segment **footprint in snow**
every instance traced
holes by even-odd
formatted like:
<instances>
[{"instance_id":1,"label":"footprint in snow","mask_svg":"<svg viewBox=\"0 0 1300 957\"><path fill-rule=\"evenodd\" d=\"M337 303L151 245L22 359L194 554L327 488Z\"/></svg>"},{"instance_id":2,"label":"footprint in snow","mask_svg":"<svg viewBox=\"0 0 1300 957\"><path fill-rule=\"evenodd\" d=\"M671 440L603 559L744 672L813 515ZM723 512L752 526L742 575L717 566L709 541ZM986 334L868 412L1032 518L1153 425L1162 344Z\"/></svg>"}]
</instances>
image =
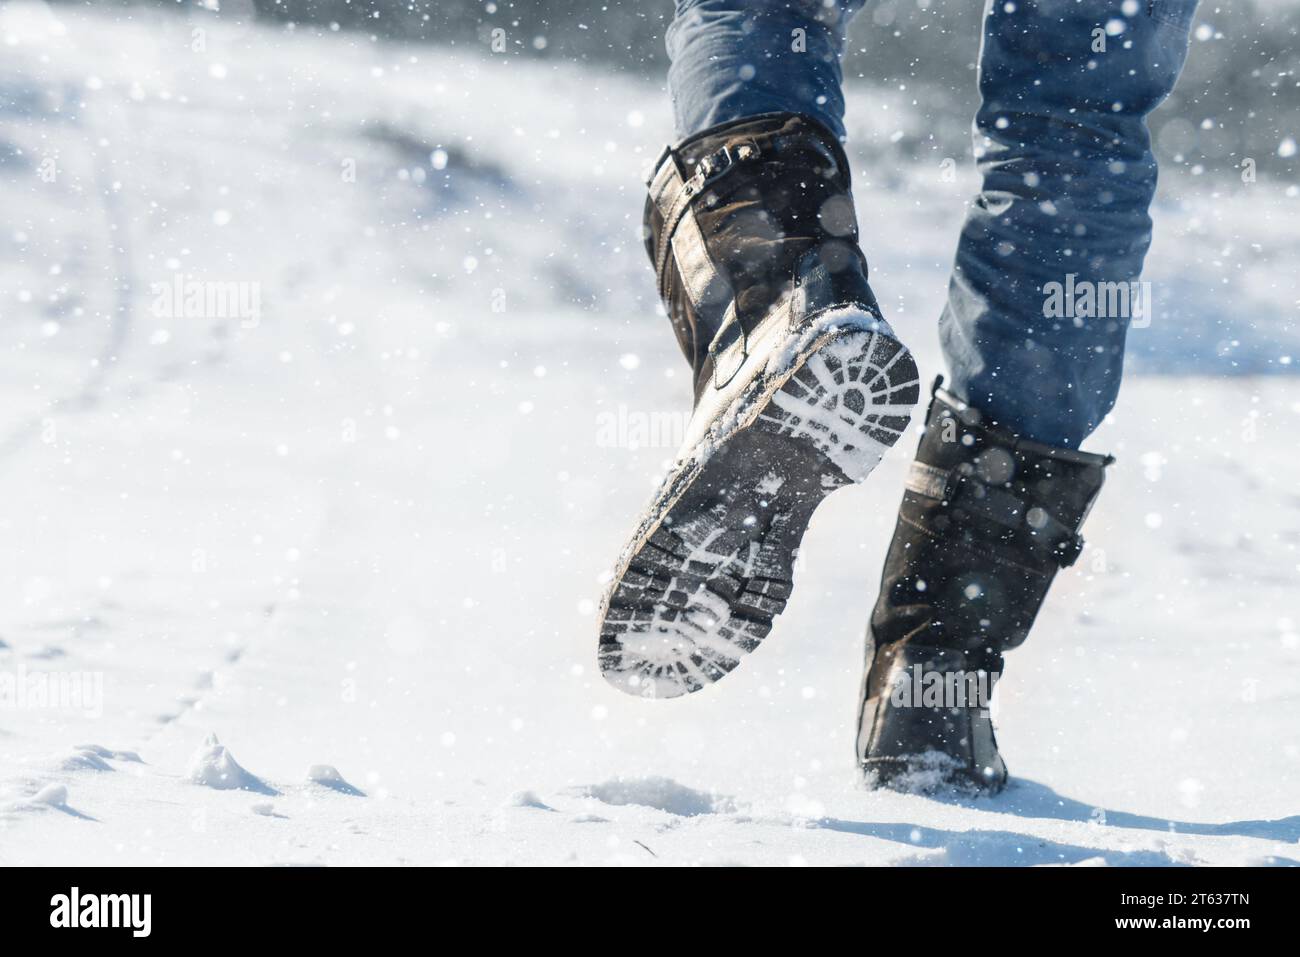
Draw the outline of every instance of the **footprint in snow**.
<instances>
[{"instance_id":1,"label":"footprint in snow","mask_svg":"<svg viewBox=\"0 0 1300 957\"><path fill-rule=\"evenodd\" d=\"M104 758L91 750L77 748L63 758L58 765L59 770L71 772L80 771L111 771L116 770Z\"/></svg>"},{"instance_id":2,"label":"footprint in snow","mask_svg":"<svg viewBox=\"0 0 1300 957\"><path fill-rule=\"evenodd\" d=\"M59 769L65 771L112 771L116 769L108 762L113 761L136 763L144 763L136 752L110 749L96 744L78 744L58 764Z\"/></svg>"},{"instance_id":3,"label":"footprint in snow","mask_svg":"<svg viewBox=\"0 0 1300 957\"><path fill-rule=\"evenodd\" d=\"M103 759L123 762L138 763L145 763L136 751L116 750L94 744L80 744L75 746L75 750L91 752Z\"/></svg>"}]
</instances>

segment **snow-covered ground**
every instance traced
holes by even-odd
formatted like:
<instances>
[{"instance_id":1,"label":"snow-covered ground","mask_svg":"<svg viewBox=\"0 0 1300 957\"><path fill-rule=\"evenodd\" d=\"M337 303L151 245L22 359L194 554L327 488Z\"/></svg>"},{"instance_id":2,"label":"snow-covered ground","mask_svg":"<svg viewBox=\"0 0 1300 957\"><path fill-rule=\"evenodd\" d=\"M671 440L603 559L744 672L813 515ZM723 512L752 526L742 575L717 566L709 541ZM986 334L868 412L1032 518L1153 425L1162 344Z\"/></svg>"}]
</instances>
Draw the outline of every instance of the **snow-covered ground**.
<instances>
[{"instance_id":1,"label":"snow-covered ground","mask_svg":"<svg viewBox=\"0 0 1300 957\"><path fill-rule=\"evenodd\" d=\"M856 787L850 744L864 628L908 456L894 453L866 486L834 495L813 523L794 600L764 647L724 683L683 701L647 702L611 690L593 668L599 584L671 448L690 390L639 248L640 171L669 135L663 91L579 68L226 24L212 16L96 15L15 2L0 9L0 679L88 676L79 707L13 701L0 708L0 863L1246 864L1300 861L1300 431L1297 191L1292 183L1166 179L1150 267L1158 315L1133 336L1133 371L1116 414L1091 443L1120 457L1088 529L1090 549L1060 582L1030 642L1011 657L996 716L1015 784L998 799L958 802L867 792ZM858 200L878 294L931 377L939 368L934 324L971 174L946 183L939 165L889 163L891 135L925 115L899 95L852 95ZM231 301L167 310L179 281L236 284Z\"/></svg>"}]
</instances>

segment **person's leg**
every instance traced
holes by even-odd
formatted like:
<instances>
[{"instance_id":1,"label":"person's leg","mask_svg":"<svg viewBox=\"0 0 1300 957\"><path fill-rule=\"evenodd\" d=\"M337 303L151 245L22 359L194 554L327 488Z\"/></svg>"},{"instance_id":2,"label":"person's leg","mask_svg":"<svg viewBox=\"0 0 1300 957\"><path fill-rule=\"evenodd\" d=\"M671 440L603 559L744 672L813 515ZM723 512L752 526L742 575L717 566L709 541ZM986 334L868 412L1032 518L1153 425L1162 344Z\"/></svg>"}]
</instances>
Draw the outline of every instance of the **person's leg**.
<instances>
[{"instance_id":1,"label":"person's leg","mask_svg":"<svg viewBox=\"0 0 1300 957\"><path fill-rule=\"evenodd\" d=\"M669 78L678 136L684 138L717 125L745 117L778 112L800 113L822 122L841 142L844 137L841 59L848 22L866 0L677 0L675 17L667 33L667 44L671 62Z\"/></svg>"},{"instance_id":2,"label":"person's leg","mask_svg":"<svg viewBox=\"0 0 1300 957\"><path fill-rule=\"evenodd\" d=\"M941 338L952 376L950 390L1014 433L1052 445L1077 448L1113 407L1119 385L1129 315L1076 316L1053 291L1100 292L1101 313L1122 299L1108 283L1128 283L1138 278L1151 238L1149 211L1157 176L1144 117L1169 94L1184 62L1195 0L999 0L986 10L979 76L982 104L975 123L975 148L983 183L962 231L946 308L941 319Z\"/></svg>"},{"instance_id":3,"label":"person's leg","mask_svg":"<svg viewBox=\"0 0 1300 957\"><path fill-rule=\"evenodd\" d=\"M662 153L648 182L643 234L663 302L693 376L695 405L682 447L614 568L600 613L599 666L607 681L633 694L668 697L694 692L725 676L767 636L791 593L795 556L813 511L834 489L865 479L906 429L920 390L915 363L884 320L868 282L844 154L839 59L845 21L861 0L826 5L825 0L682 0L670 39L673 86L682 140Z\"/></svg>"},{"instance_id":4,"label":"person's leg","mask_svg":"<svg viewBox=\"0 0 1300 957\"><path fill-rule=\"evenodd\" d=\"M869 629L857 752L869 782L902 789L954 787L998 791L1008 776L994 739L987 696L1004 667L1003 653L1025 641L1057 571L1074 563L1084 544L1079 530L1101 488L1110 458L1077 451L1115 401L1129 316L1107 307L1105 315L1051 314L1051 284L1101 292L1102 284L1136 281L1150 240L1149 207L1157 174L1143 117L1172 89L1185 55L1194 0L997 0L986 9L976 144L984 182L962 234L940 333L954 379L949 392L937 389L906 487ZM975 687L975 699L917 701L905 693L918 676L946 690Z\"/></svg>"}]
</instances>

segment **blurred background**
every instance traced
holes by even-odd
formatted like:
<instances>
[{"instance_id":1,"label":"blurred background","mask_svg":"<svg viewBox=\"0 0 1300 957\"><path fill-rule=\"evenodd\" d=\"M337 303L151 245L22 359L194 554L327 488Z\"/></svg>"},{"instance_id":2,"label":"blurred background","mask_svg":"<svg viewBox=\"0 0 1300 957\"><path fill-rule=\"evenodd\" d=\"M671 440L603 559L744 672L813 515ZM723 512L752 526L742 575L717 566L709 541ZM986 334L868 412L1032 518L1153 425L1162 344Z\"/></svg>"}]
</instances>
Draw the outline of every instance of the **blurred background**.
<instances>
[{"instance_id":1,"label":"blurred background","mask_svg":"<svg viewBox=\"0 0 1300 957\"><path fill-rule=\"evenodd\" d=\"M668 67L663 38L673 10L672 0L626 3L603 0L180 0L133 0L141 6L183 15L187 5L220 12L223 17L264 21L314 30L346 30L377 37L486 52L494 29L506 30L506 56L567 63L583 63L612 74L661 81ZM1239 173L1242 158L1254 158L1259 169L1275 173L1295 171L1294 141L1300 110L1300 6L1296 0L1239 0L1218 4L1204 0L1199 9L1192 54L1178 88L1152 124L1161 160L1204 169L1208 174ZM956 156L965 148L976 103L974 81L982 3L938 0L869 0L852 25L844 72L848 79L891 90L905 90L924 105L925 122L908 128L891 147L899 156L922 156L929 150ZM1279 155L1278 145L1289 139L1293 146ZM111 1L89 3L96 8L111 6Z\"/></svg>"}]
</instances>

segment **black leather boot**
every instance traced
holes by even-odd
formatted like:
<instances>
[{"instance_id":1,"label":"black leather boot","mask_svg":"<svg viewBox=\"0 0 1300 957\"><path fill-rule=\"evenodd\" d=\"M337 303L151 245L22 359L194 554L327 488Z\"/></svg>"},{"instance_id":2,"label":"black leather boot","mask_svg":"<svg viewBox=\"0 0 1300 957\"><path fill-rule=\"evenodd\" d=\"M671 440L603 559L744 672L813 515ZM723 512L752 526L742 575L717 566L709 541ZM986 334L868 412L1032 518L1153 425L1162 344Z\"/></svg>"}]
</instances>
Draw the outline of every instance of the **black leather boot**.
<instances>
[{"instance_id":1,"label":"black leather boot","mask_svg":"<svg viewBox=\"0 0 1300 957\"><path fill-rule=\"evenodd\" d=\"M904 430L919 393L915 363L881 316L867 280L867 265L860 249L846 157L833 135L811 119L793 114L770 114L719 126L665 151L652 174L646 208L646 243L675 333L694 374L695 407L682 448L616 564L600 615L599 663L605 676L623 691L666 698L698 690L726 674L766 636L790 594L795 553L814 508L835 488L864 479Z\"/></svg>"},{"instance_id":2,"label":"black leather boot","mask_svg":"<svg viewBox=\"0 0 1300 957\"><path fill-rule=\"evenodd\" d=\"M1008 771L998 752L988 708L993 687L1003 668L1003 653L1024 642L1057 571L1074 563L1083 546L1079 531L1101 487L1111 457L1051 447L1022 439L983 420L979 412L942 390L936 381L926 427L908 481L870 624L857 748L869 784L911 791L959 790L995 793L1005 786Z\"/></svg>"}]
</instances>

